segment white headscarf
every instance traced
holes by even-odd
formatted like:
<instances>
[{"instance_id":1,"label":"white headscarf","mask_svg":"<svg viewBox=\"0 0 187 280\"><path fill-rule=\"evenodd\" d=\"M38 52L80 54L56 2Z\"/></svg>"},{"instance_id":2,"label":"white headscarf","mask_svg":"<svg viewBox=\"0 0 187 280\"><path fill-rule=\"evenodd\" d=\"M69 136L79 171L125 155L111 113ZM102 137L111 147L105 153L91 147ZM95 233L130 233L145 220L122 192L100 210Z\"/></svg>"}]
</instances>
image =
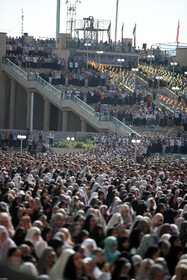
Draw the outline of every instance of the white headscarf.
<instances>
[{"instance_id":1,"label":"white headscarf","mask_svg":"<svg viewBox=\"0 0 187 280\"><path fill-rule=\"evenodd\" d=\"M30 241L34 246L34 249L36 254L38 258L40 258L45 248L47 248L47 243L42 239L41 234L41 232L39 228L37 227L33 227L29 229L25 238L26 241ZM40 235L39 238L39 240L37 241L34 240L33 236L36 232L37 233Z\"/></svg>"},{"instance_id":2,"label":"white headscarf","mask_svg":"<svg viewBox=\"0 0 187 280\"><path fill-rule=\"evenodd\" d=\"M92 238L88 238L86 239L82 242L81 246L84 250L84 253L85 257L90 257L92 253L92 251L91 253L88 249L88 246L91 245L93 246L93 250L95 250L97 247L95 240L91 239Z\"/></svg>"},{"instance_id":3,"label":"white headscarf","mask_svg":"<svg viewBox=\"0 0 187 280\"><path fill-rule=\"evenodd\" d=\"M122 217L120 213L117 213L113 214L107 225L106 230L107 233L109 229L113 227L115 226L113 225L118 225L123 224L123 220Z\"/></svg>"},{"instance_id":4,"label":"white headscarf","mask_svg":"<svg viewBox=\"0 0 187 280\"><path fill-rule=\"evenodd\" d=\"M91 203L92 199L96 198L97 200L98 198L98 193L97 192L93 192L91 195L91 196L88 202L88 205Z\"/></svg>"},{"instance_id":5,"label":"white headscarf","mask_svg":"<svg viewBox=\"0 0 187 280\"><path fill-rule=\"evenodd\" d=\"M7 254L10 248L12 248L17 247L13 240L9 237L9 234L7 230L4 226L1 225L0 228L0 236L1 238L1 234L4 233L6 234L6 240L3 241L2 242L0 237L0 259L3 260L7 257Z\"/></svg>"},{"instance_id":6,"label":"white headscarf","mask_svg":"<svg viewBox=\"0 0 187 280\"><path fill-rule=\"evenodd\" d=\"M52 268L50 274L50 279L53 280L63 280L63 276L67 263L69 259L75 252L73 249L65 249L60 256L57 261Z\"/></svg>"},{"instance_id":7,"label":"white headscarf","mask_svg":"<svg viewBox=\"0 0 187 280\"><path fill-rule=\"evenodd\" d=\"M21 178L20 174L16 173L12 181L15 183L17 188L19 189L20 188L20 184Z\"/></svg>"},{"instance_id":8,"label":"white headscarf","mask_svg":"<svg viewBox=\"0 0 187 280\"><path fill-rule=\"evenodd\" d=\"M185 216L184 215L187 211L187 204L186 204L183 209L182 214L181 212L181 217Z\"/></svg>"},{"instance_id":9,"label":"white headscarf","mask_svg":"<svg viewBox=\"0 0 187 280\"><path fill-rule=\"evenodd\" d=\"M24 272L22 273L29 275L36 277L38 277L38 272L34 264L30 262L24 262L20 267L20 272Z\"/></svg>"}]
</instances>

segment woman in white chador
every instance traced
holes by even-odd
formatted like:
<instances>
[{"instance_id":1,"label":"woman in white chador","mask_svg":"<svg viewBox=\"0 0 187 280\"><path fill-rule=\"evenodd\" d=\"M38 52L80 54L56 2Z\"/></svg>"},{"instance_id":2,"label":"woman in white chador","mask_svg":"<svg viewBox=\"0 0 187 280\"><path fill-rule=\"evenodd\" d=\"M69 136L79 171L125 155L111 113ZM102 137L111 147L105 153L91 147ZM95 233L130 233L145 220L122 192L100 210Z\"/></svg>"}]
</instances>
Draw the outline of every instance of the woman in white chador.
<instances>
[{"instance_id":1,"label":"woman in white chador","mask_svg":"<svg viewBox=\"0 0 187 280\"><path fill-rule=\"evenodd\" d=\"M29 229L25 238L25 241L29 241L33 244L35 252L37 257L40 258L45 248L47 248L47 243L43 240L41 236L41 232L39 228L37 227L31 227L33 228Z\"/></svg>"},{"instance_id":2,"label":"woman in white chador","mask_svg":"<svg viewBox=\"0 0 187 280\"><path fill-rule=\"evenodd\" d=\"M58 259L54 266L52 268L50 274L51 280L63 280L63 276L65 269L65 268L70 257L74 254L75 254L74 250L72 249L65 249L61 255Z\"/></svg>"}]
</instances>

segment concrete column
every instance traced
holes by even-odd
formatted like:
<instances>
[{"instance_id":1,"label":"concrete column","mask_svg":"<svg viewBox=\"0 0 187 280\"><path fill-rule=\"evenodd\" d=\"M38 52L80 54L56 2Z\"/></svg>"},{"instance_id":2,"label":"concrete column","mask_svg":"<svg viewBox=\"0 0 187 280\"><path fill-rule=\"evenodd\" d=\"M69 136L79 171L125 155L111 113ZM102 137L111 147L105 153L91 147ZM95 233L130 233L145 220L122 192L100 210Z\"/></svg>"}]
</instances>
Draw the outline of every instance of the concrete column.
<instances>
[{"instance_id":1,"label":"concrete column","mask_svg":"<svg viewBox=\"0 0 187 280\"><path fill-rule=\"evenodd\" d=\"M62 131L68 131L68 111L63 111L63 120L62 127Z\"/></svg>"},{"instance_id":2,"label":"concrete column","mask_svg":"<svg viewBox=\"0 0 187 280\"><path fill-rule=\"evenodd\" d=\"M1 45L0 50L0 65L2 62L2 57L5 57L6 55L6 33L2 32L0 32L0 47Z\"/></svg>"},{"instance_id":3,"label":"concrete column","mask_svg":"<svg viewBox=\"0 0 187 280\"><path fill-rule=\"evenodd\" d=\"M44 99L44 131L48 131L49 130L50 120L50 102L46 99Z\"/></svg>"},{"instance_id":4,"label":"concrete column","mask_svg":"<svg viewBox=\"0 0 187 280\"><path fill-rule=\"evenodd\" d=\"M10 90L10 105L9 120L9 129L14 129L15 125L15 101L16 87L16 83L14 79L11 79Z\"/></svg>"},{"instance_id":5,"label":"concrete column","mask_svg":"<svg viewBox=\"0 0 187 280\"><path fill-rule=\"evenodd\" d=\"M26 93L27 91L27 105L26 120L26 128L29 129L30 129L30 121L31 107L31 95L32 91L27 90Z\"/></svg>"},{"instance_id":6,"label":"concrete column","mask_svg":"<svg viewBox=\"0 0 187 280\"><path fill-rule=\"evenodd\" d=\"M8 128L6 127L5 126L5 107L6 83L6 76L4 72L4 71L1 70L2 68L2 58L6 56L6 33L2 32L0 32L0 124L0 128Z\"/></svg>"},{"instance_id":7,"label":"concrete column","mask_svg":"<svg viewBox=\"0 0 187 280\"><path fill-rule=\"evenodd\" d=\"M81 132L86 132L87 130L87 124L85 120L81 119Z\"/></svg>"},{"instance_id":8,"label":"concrete column","mask_svg":"<svg viewBox=\"0 0 187 280\"><path fill-rule=\"evenodd\" d=\"M5 103L6 87L6 76L5 72L0 70L0 128L5 128Z\"/></svg>"},{"instance_id":9,"label":"concrete column","mask_svg":"<svg viewBox=\"0 0 187 280\"><path fill-rule=\"evenodd\" d=\"M62 112L59 108L58 111L58 131L62 131Z\"/></svg>"}]
</instances>

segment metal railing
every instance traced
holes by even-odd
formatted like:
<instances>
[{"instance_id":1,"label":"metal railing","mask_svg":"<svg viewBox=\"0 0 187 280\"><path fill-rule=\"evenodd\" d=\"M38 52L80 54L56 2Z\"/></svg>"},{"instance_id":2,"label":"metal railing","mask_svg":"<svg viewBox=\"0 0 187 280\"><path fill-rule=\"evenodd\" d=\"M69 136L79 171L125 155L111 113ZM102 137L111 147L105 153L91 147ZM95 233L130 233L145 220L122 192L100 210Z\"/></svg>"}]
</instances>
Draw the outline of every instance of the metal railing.
<instances>
[{"instance_id":1,"label":"metal railing","mask_svg":"<svg viewBox=\"0 0 187 280\"><path fill-rule=\"evenodd\" d=\"M101 116L101 114L97 112L91 107L80 99L74 95L70 93L63 93L47 82L39 76L35 74L29 74L27 73L8 59L7 58L3 58L3 63L7 64L9 66L26 80L31 81L37 81L37 82L48 90L57 97L62 100L71 100L86 111L91 115L97 119L99 121L110 121L119 128L123 130L125 132L129 134L134 134L138 136L138 137L142 137L139 134L124 124L116 118L108 115L104 116Z\"/></svg>"},{"instance_id":2,"label":"metal railing","mask_svg":"<svg viewBox=\"0 0 187 280\"><path fill-rule=\"evenodd\" d=\"M115 117L114 118L113 116L112 121L116 126L120 128L124 131L128 133L130 135L134 134L135 135L139 137L141 137L141 135L136 132L132 129L130 128L120 121Z\"/></svg>"},{"instance_id":3,"label":"metal railing","mask_svg":"<svg viewBox=\"0 0 187 280\"><path fill-rule=\"evenodd\" d=\"M4 57L3 58L3 63L7 64L9 66L16 72L22 76L23 78L27 80L28 73L23 70L18 66L12 62L8 59Z\"/></svg>"},{"instance_id":4,"label":"metal railing","mask_svg":"<svg viewBox=\"0 0 187 280\"><path fill-rule=\"evenodd\" d=\"M61 92L52 85L46 81L38 75L36 75L36 81L38 82L47 89L53 94L58 97L61 98Z\"/></svg>"},{"instance_id":5,"label":"metal railing","mask_svg":"<svg viewBox=\"0 0 187 280\"><path fill-rule=\"evenodd\" d=\"M121 53L125 54L126 53L136 53L135 49L133 46L129 45L113 44L113 45L106 43L98 44L100 43L94 43L89 46L89 50L95 51L99 51ZM85 50L88 48L85 46L85 42L79 42L81 41L76 42L72 40L73 41L67 41L66 44L66 48L71 49L81 50Z\"/></svg>"}]
</instances>

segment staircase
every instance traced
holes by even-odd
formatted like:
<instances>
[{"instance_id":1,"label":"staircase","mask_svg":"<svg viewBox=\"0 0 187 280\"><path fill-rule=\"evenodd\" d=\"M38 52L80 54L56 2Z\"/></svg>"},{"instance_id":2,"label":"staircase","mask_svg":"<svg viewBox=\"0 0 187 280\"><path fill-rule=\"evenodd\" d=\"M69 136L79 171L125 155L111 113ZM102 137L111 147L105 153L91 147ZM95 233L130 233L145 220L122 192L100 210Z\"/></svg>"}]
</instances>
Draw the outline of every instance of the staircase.
<instances>
[{"instance_id":1,"label":"staircase","mask_svg":"<svg viewBox=\"0 0 187 280\"><path fill-rule=\"evenodd\" d=\"M129 127L124 124L114 117L110 118L108 116L104 117L98 113L92 108L74 95L62 93L57 89L53 86L37 75L35 74L30 75L6 58L3 58L2 70L3 70L11 77L17 81L26 89L29 89L39 93L39 94L48 99L50 103L51 103L61 110L67 109L71 109L75 114L79 116L83 119L98 131L103 132L114 133L120 135L129 135L133 134L139 137L142 136Z\"/></svg>"}]
</instances>

